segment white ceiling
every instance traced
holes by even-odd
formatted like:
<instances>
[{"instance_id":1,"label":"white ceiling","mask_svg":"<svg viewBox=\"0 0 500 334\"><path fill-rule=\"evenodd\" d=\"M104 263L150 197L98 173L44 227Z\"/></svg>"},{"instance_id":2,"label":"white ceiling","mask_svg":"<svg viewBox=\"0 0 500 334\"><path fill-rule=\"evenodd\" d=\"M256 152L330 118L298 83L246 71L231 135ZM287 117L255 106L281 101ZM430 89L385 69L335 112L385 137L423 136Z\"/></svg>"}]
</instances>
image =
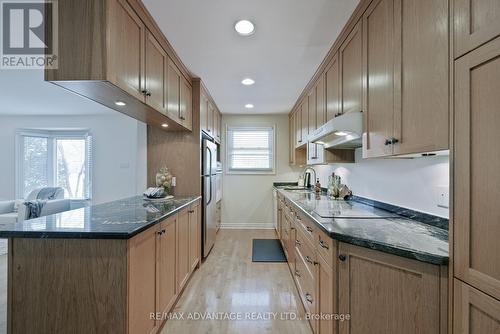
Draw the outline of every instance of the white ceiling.
<instances>
[{"instance_id":1,"label":"white ceiling","mask_svg":"<svg viewBox=\"0 0 500 334\"><path fill-rule=\"evenodd\" d=\"M0 70L0 115L86 115L107 114L116 112L99 104L77 95L51 83L44 81L44 74L42 70Z\"/></svg>"},{"instance_id":2,"label":"white ceiling","mask_svg":"<svg viewBox=\"0 0 500 334\"><path fill-rule=\"evenodd\" d=\"M186 66L196 75L202 78L221 111L225 113L288 113L301 92L314 73L350 16L359 1L354 0L167 0L142 0ZM249 37L241 37L234 30L234 22L243 18L252 20L256 27L256 33ZM250 77L256 81L255 85L249 87L241 85L241 80L246 77ZM246 103L254 104L255 108L251 110L243 108Z\"/></svg>"}]
</instances>

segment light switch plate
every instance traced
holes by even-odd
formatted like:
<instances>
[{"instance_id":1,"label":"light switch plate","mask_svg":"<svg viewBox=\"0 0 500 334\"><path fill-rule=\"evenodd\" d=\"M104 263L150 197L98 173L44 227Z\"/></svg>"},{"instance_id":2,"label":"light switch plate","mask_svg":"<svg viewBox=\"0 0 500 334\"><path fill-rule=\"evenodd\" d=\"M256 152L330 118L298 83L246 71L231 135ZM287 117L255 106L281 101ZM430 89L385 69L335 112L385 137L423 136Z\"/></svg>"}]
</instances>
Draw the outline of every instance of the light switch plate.
<instances>
[{"instance_id":1,"label":"light switch plate","mask_svg":"<svg viewBox=\"0 0 500 334\"><path fill-rule=\"evenodd\" d=\"M172 186L175 187L176 185L176 177L172 177Z\"/></svg>"},{"instance_id":2,"label":"light switch plate","mask_svg":"<svg viewBox=\"0 0 500 334\"><path fill-rule=\"evenodd\" d=\"M436 187L436 202L438 207L443 208L449 208L449 187L445 186L440 186Z\"/></svg>"}]
</instances>

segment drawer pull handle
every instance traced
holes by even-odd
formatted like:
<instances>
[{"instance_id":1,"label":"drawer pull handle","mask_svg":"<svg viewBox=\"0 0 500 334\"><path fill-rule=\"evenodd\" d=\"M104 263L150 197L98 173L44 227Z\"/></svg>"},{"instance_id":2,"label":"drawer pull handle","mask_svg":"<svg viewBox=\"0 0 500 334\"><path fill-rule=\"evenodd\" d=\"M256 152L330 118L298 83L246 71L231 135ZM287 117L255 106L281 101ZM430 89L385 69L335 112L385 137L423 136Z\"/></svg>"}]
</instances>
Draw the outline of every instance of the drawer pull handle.
<instances>
[{"instance_id":1,"label":"drawer pull handle","mask_svg":"<svg viewBox=\"0 0 500 334\"><path fill-rule=\"evenodd\" d=\"M313 299L311 295L312 294L306 293L305 298L306 296L306 301L310 303L311 304L313 303Z\"/></svg>"},{"instance_id":2,"label":"drawer pull handle","mask_svg":"<svg viewBox=\"0 0 500 334\"><path fill-rule=\"evenodd\" d=\"M298 270L295 270L295 274L297 277L301 277L301 276Z\"/></svg>"},{"instance_id":3,"label":"drawer pull handle","mask_svg":"<svg viewBox=\"0 0 500 334\"><path fill-rule=\"evenodd\" d=\"M313 231L313 229L311 227L307 226L306 229L308 232L312 233Z\"/></svg>"},{"instance_id":4,"label":"drawer pull handle","mask_svg":"<svg viewBox=\"0 0 500 334\"><path fill-rule=\"evenodd\" d=\"M301 242L298 240L296 240L295 243L297 246L301 246Z\"/></svg>"},{"instance_id":5,"label":"drawer pull handle","mask_svg":"<svg viewBox=\"0 0 500 334\"><path fill-rule=\"evenodd\" d=\"M338 257L340 261L344 262L344 260L345 262L347 258L346 255L342 254L341 253Z\"/></svg>"},{"instance_id":6,"label":"drawer pull handle","mask_svg":"<svg viewBox=\"0 0 500 334\"><path fill-rule=\"evenodd\" d=\"M329 247L324 241L320 239L319 243L322 248L329 249Z\"/></svg>"},{"instance_id":7,"label":"drawer pull handle","mask_svg":"<svg viewBox=\"0 0 500 334\"><path fill-rule=\"evenodd\" d=\"M308 256L305 257L306 262L310 263L311 264L316 265L319 263L315 261L314 261Z\"/></svg>"}]
</instances>

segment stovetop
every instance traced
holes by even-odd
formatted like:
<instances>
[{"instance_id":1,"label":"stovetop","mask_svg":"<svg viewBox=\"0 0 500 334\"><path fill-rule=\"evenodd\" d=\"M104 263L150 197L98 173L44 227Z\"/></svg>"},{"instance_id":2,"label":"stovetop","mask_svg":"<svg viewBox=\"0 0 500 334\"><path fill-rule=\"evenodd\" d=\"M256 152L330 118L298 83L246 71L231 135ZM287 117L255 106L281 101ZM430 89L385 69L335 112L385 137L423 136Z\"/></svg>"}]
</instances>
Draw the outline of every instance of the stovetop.
<instances>
[{"instance_id":1,"label":"stovetop","mask_svg":"<svg viewBox=\"0 0 500 334\"><path fill-rule=\"evenodd\" d=\"M378 209L368 205L353 201L333 200L322 201L312 200L306 200L302 202L312 211L322 218L388 218L399 217L398 215L384 210Z\"/></svg>"}]
</instances>

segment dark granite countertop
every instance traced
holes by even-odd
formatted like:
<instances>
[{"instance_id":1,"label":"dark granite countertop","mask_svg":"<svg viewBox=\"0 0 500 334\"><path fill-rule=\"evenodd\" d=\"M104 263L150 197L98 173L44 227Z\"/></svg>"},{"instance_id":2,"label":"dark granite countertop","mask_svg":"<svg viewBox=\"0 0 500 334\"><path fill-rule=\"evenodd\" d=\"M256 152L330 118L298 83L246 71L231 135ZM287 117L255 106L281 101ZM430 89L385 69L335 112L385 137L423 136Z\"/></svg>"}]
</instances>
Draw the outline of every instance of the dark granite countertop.
<instances>
[{"instance_id":1,"label":"dark granite countertop","mask_svg":"<svg viewBox=\"0 0 500 334\"><path fill-rule=\"evenodd\" d=\"M303 191L299 192L288 191L283 189L287 186L275 185L276 189L299 208L326 233L336 240L409 258L433 264L447 264L449 259L448 231L444 229L400 216L390 214L394 217L385 218L383 213L378 209L367 206L368 210L372 210L375 216L379 215L382 217L364 218L323 218L315 212L316 208L327 206L333 201L324 195L317 195L312 192ZM347 201L347 204L351 203L357 207L360 203Z\"/></svg>"},{"instance_id":2,"label":"dark granite countertop","mask_svg":"<svg viewBox=\"0 0 500 334\"><path fill-rule=\"evenodd\" d=\"M180 197L162 201L153 201L145 200L141 195L128 198L78 209L25 221L17 224L0 224L0 238L75 238L98 239L128 239L172 215L201 198L200 196Z\"/></svg>"}]
</instances>

